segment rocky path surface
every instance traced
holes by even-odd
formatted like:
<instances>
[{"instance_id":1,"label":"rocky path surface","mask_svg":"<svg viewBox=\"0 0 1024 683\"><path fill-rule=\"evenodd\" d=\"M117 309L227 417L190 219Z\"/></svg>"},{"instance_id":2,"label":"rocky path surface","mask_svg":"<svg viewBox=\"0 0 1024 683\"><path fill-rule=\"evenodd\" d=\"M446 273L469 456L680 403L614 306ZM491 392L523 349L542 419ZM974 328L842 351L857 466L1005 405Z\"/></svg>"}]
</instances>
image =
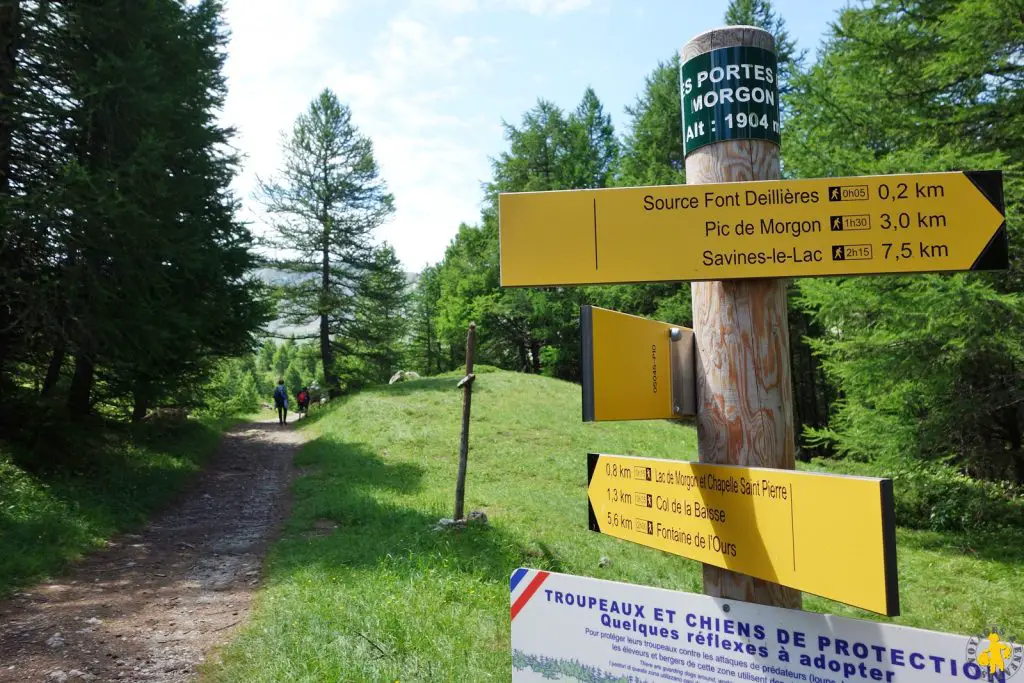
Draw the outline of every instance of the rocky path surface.
<instances>
[{"instance_id":1,"label":"rocky path surface","mask_svg":"<svg viewBox=\"0 0 1024 683\"><path fill-rule=\"evenodd\" d=\"M275 421L248 423L227 432L219 450L187 495L137 535L122 535L54 582L39 585L0 603L0 681L129 681L169 683L190 680L211 648L226 641L248 615L252 596L259 583L261 563L268 543L287 511L287 489L293 473L292 458L303 437L290 426L280 427Z\"/></svg>"}]
</instances>

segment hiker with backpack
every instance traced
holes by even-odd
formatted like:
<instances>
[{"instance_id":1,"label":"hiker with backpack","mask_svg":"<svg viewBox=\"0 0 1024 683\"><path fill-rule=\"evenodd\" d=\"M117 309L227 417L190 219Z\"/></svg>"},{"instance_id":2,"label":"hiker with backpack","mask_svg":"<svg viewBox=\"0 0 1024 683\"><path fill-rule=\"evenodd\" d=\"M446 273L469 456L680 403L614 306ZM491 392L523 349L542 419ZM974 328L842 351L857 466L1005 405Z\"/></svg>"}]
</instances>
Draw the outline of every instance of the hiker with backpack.
<instances>
[{"instance_id":1,"label":"hiker with backpack","mask_svg":"<svg viewBox=\"0 0 1024 683\"><path fill-rule=\"evenodd\" d=\"M302 387L300 391L298 392L297 397L298 412L304 416L308 416L309 395L307 387Z\"/></svg>"},{"instance_id":2,"label":"hiker with backpack","mask_svg":"<svg viewBox=\"0 0 1024 683\"><path fill-rule=\"evenodd\" d=\"M279 379L278 383L274 390L273 397L278 412L279 422L280 426L286 424L287 418L288 399L285 384L283 379Z\"/></svg>"}]
</instances>

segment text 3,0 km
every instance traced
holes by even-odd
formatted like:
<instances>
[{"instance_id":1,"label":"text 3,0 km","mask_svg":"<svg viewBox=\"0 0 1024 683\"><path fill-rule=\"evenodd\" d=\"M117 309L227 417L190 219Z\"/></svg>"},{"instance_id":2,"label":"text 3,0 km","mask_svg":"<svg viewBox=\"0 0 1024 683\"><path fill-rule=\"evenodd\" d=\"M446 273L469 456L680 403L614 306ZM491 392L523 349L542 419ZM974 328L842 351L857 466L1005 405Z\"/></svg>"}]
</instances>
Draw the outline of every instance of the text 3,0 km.
<instances>
[{"instance_id":1,"label":"text 3,0 km","mask_svg":"<svg viewBox=\"0 0 1024 683\"><path fill-rule=\"evenodd\" d=\"M901 212L894 215L886 213L880 214L880 225L883 230L908 229L914 225L914 219L910 213L905 212ZM947 217L943 214L925 214L918 212L916 215L916 227L923 228L943 228L948 226Z\"/></svg>"}]
</instances>

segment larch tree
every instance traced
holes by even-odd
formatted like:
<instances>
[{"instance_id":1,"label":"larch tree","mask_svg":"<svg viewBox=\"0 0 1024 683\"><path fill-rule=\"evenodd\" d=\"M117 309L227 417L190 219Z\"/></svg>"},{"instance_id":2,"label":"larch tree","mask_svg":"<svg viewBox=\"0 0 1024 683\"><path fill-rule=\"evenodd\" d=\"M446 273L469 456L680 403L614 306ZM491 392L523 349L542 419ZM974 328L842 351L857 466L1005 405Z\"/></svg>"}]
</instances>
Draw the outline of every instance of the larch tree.
<instances>
[{"instance_id":1,"label":"larch tree","mask_svg":"<svg viewBox=\"0 0 1024 683\"><path fill-rule=\"evenodd\" d=\"M1019 2L980 0L878 0L870 4L842 9L829 31L817 62L794 85L786 160L791 170L808 177L1002 168L1010 251L1010 270L994 273L799 280L800 303L821 332L812 340L819 359L843 398L834 407L828 427L811 433L850 458L949 462L971 475L1024 481L1024 269L1019 238L1024 190L1019 171L1024 158L1024 66L1020 58L1024 35ZM885 97L876 96L884 82Z\"/></svg>"},{"instance_id":2,"label":"larch tree","mask_svg":"<svg viewBox=\"0 0 1024 683\"><path fill-rule=\"evenodd\" d=\"M771 0L730 0L724 16L725 23L729 25L739 25L756 26L773 34L775 41L775 50L779 67L779 92L784 95L791 91L791 80L801 67L805 56L804 52L798 50L795 41L790 35L784 19L775 12Z\"/></svg>"},{"instance_id":3,"label":"larch tree","mask_svg":"<svg viewBox=\"0 0 1024 683\"><path fill-rule=\"evenodd\" d=\"M393 199L380 175L370 139L359 132L353 121L349 107L341 103L333 92L327 88L314 99L306 112L300 115L283 144L284 163L279 178L260 182L258 194L274 224L267 244L284 255L276 259L276 267L292 275L291 280L281 286L280 313L289 324L303 326L315 321L327 390L335 396L341 389L335 363L335 345L350 339L355 321L355 294L361 282L375 267L370 235L393 213Z\"/></svg>"},{"instance_id":4,"label":"larch tree","mask_svg":"<svg viewBox=\"0 0 1024 683\"><path fill-rule=\"evenodd\" d=\"M437 328L437 319L439 311L440 285L438 274L438 266L427 266L418 275L410 300L410 340L408 352L408 358L412 366L424 374L435 374L447 369L442 354L442 347Z\"/></svg>"},{"instance_id":5,"label":"larch tree","mask_svg":"<svg viewBox=\"0 0 1024 683\"><path fill-rule=\"evenodd\" d=\"M407 343L409 290L408 279L394 250L390 245L385 244L373 251L373 267L360 282L356 290L354 333L351 340L342 343L342 350L357 361L353 365L357 372L356 382L386 382L397 369L404 356Z\"/></svg>"}]
</instances>

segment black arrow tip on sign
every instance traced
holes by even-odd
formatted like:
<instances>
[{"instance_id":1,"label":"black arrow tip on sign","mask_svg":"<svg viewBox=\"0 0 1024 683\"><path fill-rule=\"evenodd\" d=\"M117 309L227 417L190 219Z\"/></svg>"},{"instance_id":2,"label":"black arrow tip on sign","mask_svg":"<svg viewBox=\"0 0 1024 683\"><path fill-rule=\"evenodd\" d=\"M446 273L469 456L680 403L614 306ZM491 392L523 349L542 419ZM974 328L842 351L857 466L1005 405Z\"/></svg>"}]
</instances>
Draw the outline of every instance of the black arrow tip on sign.
<instances>
[{"instance_id":1,"label":"black arrow tip on sign","mask_svg":"<svg viewBox=\"0 0 1024 683\"><path fill-rule=\"evenodd\" d=\"M1009 266L1007 229L1006 231L1005 219L972 265L971 270L981 271L990 270L1006 270ZM1002 172L998 170L986 170L982 171L967 171L963 172L965 176L999 213L1005 217L1005 206L1003 192Z\"/></svg>"},{"instance_id":2,"label":"black arrow tip on sign","mask_svg":"<svg viewBox=\"0 0 1024 683\"><path fill-rule=\"evenodd\" d=\"M1002 171L996 170L986 170L982 171L963 171L965 176L989 201L997 211L1005 217L1005 207L1003 193Z\"/></svg>"},{"instance_id":3,"label":"black arrow tip on sign","mask_svg":"<svg viewBox=\"0 0 1024 683\"><path fill-rule=\"evenodd\" d=\"M1005 270L1009 268L1008 249L1008 241L1005 220L997 230L971 267L972 271Z\"/></svg>"}]
</instances>

